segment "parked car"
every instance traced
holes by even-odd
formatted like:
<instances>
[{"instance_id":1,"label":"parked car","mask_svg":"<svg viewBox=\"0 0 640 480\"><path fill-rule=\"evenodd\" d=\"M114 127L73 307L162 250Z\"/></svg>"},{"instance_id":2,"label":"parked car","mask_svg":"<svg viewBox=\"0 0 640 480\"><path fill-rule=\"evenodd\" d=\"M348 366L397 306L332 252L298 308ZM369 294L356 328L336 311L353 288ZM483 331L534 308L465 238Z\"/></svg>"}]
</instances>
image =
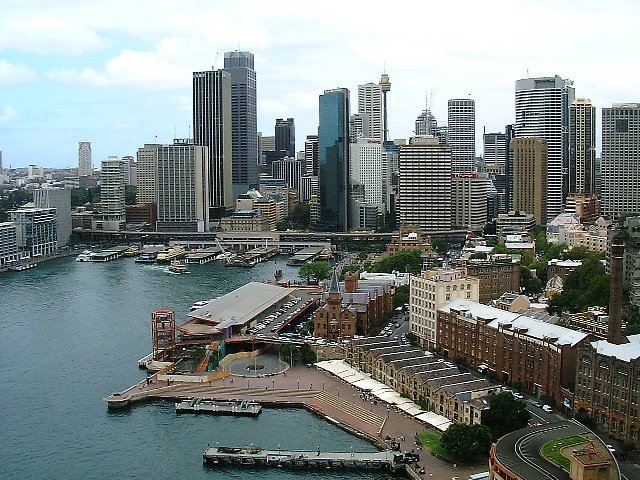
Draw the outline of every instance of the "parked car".
<instances>
[{"instance_id":1,"label":"parked car","mask_svg":"<svg viewBox=\"0 0 640 480\"><path fill-rule=\"evenodd\" d=\"M543 405L542 408L545 412L550 413L554 412L553 411L552 407L548 405Z\"/></svg>"},{"instance_id":2,"label":"parked car","mask_svg":"<svg viewBox=\"0 0 640 480\"><path fill-rule=\"evenodd\" d=\"M538 408L542 408L543 406L540 402L536 401L532 401L531 404L534 407Z\"/></svg>"}]
</instances>

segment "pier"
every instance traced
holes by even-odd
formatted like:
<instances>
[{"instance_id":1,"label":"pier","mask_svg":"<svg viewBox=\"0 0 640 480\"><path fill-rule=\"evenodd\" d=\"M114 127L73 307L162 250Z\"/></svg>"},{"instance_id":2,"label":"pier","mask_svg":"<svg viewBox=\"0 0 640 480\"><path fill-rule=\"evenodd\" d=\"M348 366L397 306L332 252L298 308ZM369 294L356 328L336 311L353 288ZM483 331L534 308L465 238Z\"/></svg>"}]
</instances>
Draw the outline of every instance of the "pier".
<instances>
[{"instance_id":1,"label":"pier","mask_svg":"<svg viewBox=\"0 0 640 480\"><path fill-rule=\"evenodd\" d=\"M246 400L242 401L215 401L205 400L201 398L194 398L192 399L183 401L175 404L176 413L201 413L222 415L243 416L258 416L261 411L261 405L255 402L251 402Z\"/></svg>"},{"instance_id":2,"label":"pier","mask_svg":"<svg viewBox=\"0 0 640 480\"><path fill-rule=\"evenodd\" d=\"M287 261L287 265L296 266L301 265L307 262L315 260L325 249L321 247L307 247L297 252Z\"/></svg>"},{"instance_id":3,"label":"pier","mask_svg":"<svg viewBox=\"0 0 640 480\"><path fill-rule=\"evenodd\" d=\"M186 256L186 263L191 264L205 264L216 260L217 256L224 252L222 250L219 246L210 247L204 248L193 253L188 253Z\"/></svg>"},{"instance_id":4,"label":"pier","mask_svg":"<svg viewBox=\"0 0 640 480\"><path fill-rule=\"evenodd\" d=\"M244 448L216 446L207 448L203 454L203 464L208 465L225 465L259 467L272 467L318 469L384 469L393 471L404 466L403 455L397 452L387 450L380 452L325 452L320 450L312 451L268 450L253 446ZM395 461L400 460L401 464Z\"/></svg>"},{"instance_id":5,"label":"pier","mask_svg":"<svg viewBox=\"0 0 640 480\"><path fill-rule=\"evenodd\" d=\"M92 253L89 257L87 261L94 262L106 262L115 260L123 257L128 250L129 250L129 246L117 246L115 247L108 248L101 251Z\"/></svg>"}]
</instances>

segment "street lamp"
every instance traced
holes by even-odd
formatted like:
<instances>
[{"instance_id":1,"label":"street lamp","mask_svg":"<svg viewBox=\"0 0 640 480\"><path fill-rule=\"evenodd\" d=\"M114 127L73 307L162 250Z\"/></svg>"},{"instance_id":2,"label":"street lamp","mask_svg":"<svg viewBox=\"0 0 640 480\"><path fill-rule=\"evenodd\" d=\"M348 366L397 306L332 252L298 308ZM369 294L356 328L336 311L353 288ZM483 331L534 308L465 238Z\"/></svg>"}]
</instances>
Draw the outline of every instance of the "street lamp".
<instances>
[{"instance_id":1,"label":"street lamp","mask_svg":"<svg viewBox=\"0 0 640 480\"><path fill-rule=\"evenodd\" d=\"M322 388L323 392L325 388L324 385L325 383L323 379L322 384Z\"/></svg>"}]
</instances>

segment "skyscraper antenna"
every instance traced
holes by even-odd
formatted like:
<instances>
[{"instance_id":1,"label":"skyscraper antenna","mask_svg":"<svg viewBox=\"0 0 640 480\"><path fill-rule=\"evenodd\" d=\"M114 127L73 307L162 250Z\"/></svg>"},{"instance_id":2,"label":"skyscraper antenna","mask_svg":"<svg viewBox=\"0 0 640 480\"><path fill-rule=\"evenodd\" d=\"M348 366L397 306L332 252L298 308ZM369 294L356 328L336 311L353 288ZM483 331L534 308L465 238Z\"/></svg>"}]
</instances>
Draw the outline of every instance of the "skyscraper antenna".
<instances>
[{"instance_id":1,"label":"skyscraper antenna","mask_svg":"<svg viewBox=\"0 0 640 480\"><path fill-rule=\"evenodd\" d=\"M383 61L383 73L386 73L386 61Z\"/></svg>"}]
</instances>

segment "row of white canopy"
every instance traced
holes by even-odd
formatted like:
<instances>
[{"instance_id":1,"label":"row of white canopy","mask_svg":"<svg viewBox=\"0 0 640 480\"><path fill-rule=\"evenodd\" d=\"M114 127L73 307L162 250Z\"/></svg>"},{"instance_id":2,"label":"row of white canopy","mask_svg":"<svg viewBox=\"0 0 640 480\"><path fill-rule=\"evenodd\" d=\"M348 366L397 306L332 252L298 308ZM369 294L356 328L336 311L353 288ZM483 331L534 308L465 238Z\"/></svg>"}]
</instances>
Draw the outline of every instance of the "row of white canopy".
<instances>
[{"instance_id":1,"label":"row of white canopy","mask_svg":"<svg viewBox=\"0 0 640 480\"><path fill-rule=\"evenodd\" d=\"M370 375L366 374L355 369L342 360L328 360L315 363L316 367L333 375L361 390L369 392L372 395L390 405L395 406L409 415L435 428L440 431L445 431L452 422L444 416L435 413L422 410L419 406L409 399L403 397L397 392L390 387L378 381L371 379Z\"/></svg>"}]
</instances>

